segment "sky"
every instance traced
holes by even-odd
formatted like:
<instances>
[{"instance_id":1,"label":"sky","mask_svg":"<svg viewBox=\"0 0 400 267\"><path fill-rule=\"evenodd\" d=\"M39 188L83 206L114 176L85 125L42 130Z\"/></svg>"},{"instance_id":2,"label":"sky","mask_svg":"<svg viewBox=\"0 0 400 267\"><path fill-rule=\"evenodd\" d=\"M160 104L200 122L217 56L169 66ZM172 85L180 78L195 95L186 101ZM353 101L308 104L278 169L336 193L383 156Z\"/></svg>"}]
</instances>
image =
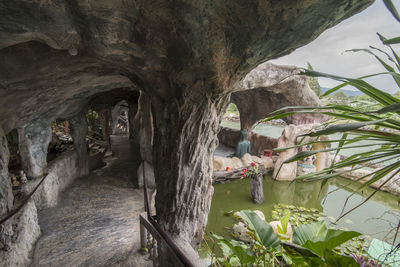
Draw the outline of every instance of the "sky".
<instances>
[{"instance_id":1,"label":"sky","mask_svg":"<svg viewBox=\"0 0 400 267\"><path fill-rule=\"evenodd\" d=\"M385 71L382 65L372 56L366 53L360 52L345 52L346 50L360 48L366 48L370 45L380 48L385 48L381 43L376 33L378 32L387 38L400 36L400 25L386 8L381 0L377 0L374 4L360 13L323 32L317 39L305 46L299 48L290 54L269 62L281 65L295 65L299 67L307 67L307 61L310 62L314 70L337 75L354 78L366 75ZM368 79L371 84L382 90L393 93L399 90L389 75ZM329 79L319 78L319 82L321 86L331 88L339 83ZM393 1L400 13L400 0L393 0ZM400 45L392 46L396 52L400 55ZM346 89L353 89L348 87Z\"/></svg>"}]
</instances>

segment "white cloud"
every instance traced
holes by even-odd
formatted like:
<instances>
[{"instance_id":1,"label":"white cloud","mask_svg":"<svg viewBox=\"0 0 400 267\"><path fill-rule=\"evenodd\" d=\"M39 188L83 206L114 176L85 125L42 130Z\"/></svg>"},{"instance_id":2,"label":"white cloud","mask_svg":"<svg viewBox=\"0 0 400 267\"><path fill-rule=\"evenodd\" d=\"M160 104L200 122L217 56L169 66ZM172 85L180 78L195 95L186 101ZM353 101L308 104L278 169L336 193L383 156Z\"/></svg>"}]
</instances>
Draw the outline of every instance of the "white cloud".
<instances>
[{"instance_id":1,"label":"white cloud","mask_svg":"<svg viewBox=\"0 0 400 267\"><path fill-rule=\"evenodd\" d=\"M374 57L366 53L360 52L357 53L344 51L357 48L366 48L370 45L383 48L376 33L377 31L388 38L400 35L400 25L386 9L382 1L378 0L370 7L364 11L342 22L336 26L327 30L311 43L294 51L289 55L270 61L273 63L283 65L295 65L301 67L305 67L308 60L312 65L314 69L319 71L349 77L357 77L373 73L386 71L381 64L377 62ZM398 90L392 81L390 76L369 79L371 83L379 88L392 93ZM325 87L331 87L337 84L335 81L319 78L320 84Z\"/></svg>"}]
</instances>

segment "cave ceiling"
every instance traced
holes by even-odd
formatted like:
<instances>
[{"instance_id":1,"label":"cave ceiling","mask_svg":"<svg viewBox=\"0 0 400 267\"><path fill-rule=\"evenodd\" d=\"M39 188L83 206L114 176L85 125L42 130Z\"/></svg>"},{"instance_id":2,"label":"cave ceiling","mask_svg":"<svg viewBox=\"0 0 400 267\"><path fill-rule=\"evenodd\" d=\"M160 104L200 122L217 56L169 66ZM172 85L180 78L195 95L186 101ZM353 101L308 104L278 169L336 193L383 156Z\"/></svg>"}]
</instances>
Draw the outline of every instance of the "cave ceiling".
<instances>
[{"instance_id":1,"label":"cave ceiling","mask_svg":"<svg viewBox=\"0 0 400 267\"><path fill-rule=\"evenodd\" d=\"M372 4L374 0L285 0L281 1L271 0L196 1L190 0L173 1L123 0L18 0L0 1L0 126L7 132L38 117L48 120L72 116L89 103L94 95L118 88L131 88L132 92L141 89L167 103L172 100L180 102L189 99L207 98L211 100L230 93L244 76L261 62L284 55L312 41L323 31Z\"/></svg>"}]
</instances>

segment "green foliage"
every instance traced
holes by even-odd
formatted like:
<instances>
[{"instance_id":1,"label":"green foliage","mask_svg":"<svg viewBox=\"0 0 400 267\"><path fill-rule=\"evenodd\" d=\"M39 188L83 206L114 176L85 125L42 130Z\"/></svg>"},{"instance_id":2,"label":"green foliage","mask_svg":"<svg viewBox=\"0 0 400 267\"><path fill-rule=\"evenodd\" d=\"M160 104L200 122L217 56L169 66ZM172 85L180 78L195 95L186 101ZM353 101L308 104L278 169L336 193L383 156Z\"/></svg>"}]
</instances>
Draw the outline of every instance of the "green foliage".
<instances>
[{"instance_id":1,"label":"green foliage","mask_svg":"<svg viewBox=\"0 0 400 267\"><path fill-rule=\"evenodd\" d=\"M311 224L302 224L295 228L293 236L293 243L281 242L277 235L269 224L258 216L255 212L245 210L239 212L238 218L245 222L248 230L248 233L252 240L250 244L235 240L229 240L215 234L211 233L212 238L222 252L223 257L215 257L215 253L211 252L212 258L211 266L359 266L352 258L336 253L335 249L343 243L361 234L356 232L330 229L326 226L325 219ZM289 221L290 214L288 212L281 220L282 226L279 231L286 233Z\"/></svg>"},{"instance_id":2,"label":"green foliage","mask_svg":"<svg viewBox=\"0 0 400 267\"><path fill-rule=\"evenodd\" d=\"M238 109L236 105L234 103L231 103L228 105L227 112L235 113L238 113Z\"/></svg>"},{"instance_id":3,"label":"green foliage","mask_svg":"<svg viewBox=\"0 0 400 267\"><path fill-rule=\"evenodd\" d=\"M263 220L254 212L248 210L240 211L240 218L244 220L248 227L250 231L250 236L253 237L256 242L258 246L264 247L268 249L275 249L279 250L280 246L280 241L278 237L274 232L272 227L264 220Z\"/></svg>"},{"instance_id":4,"label":"green foliage","mask_svg":"<svg viewBox=\"0 0 400 267\"><path fill-rule=\"evenodd\" d=\"M281 225L278 224L277 227L278 232L278 236L281 240L285 241L289 241L290 239L290 237L288 235L288 228L290 217L290 213L287 213L285 216L280 218L280 221Z\"/></svg>"},{"instance_id":5,"label":"green foliage","mask_svg":"<svg viewBox=\"0 0 400 267\"><path fill-rule=\"evenodd\" d=\"M293 243L301 246L310 250L316 254L322 257L324 254L326 249L331 250L339 246L345 242L353 238L361 235L360 233L352 231L346 231L335 229L328 229L324 220L322 220L317 222L310 224L299 225L295 230L293 234Z\"/></svg>"}]
</instances>

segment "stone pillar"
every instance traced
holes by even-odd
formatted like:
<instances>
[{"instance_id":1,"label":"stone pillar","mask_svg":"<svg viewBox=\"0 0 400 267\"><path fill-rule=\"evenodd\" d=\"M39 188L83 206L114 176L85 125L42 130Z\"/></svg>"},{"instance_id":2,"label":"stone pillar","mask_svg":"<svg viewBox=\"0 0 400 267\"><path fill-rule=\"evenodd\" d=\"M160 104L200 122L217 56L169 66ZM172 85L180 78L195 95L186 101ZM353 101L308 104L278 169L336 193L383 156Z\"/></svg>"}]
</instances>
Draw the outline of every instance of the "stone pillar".
<instances>
[{"instance_id":1,"label":"stone pillar","mask_svg":"<svg viewBox=\"0 0 400 267\"><path fill-rule=\"evenodd\" d=\"M52 137L52 133L50 125L48 122L38 119L31 122L26 125L21 129L19 129L19 147L21 159L22 166L28 177L34 178L37 177L42 176L45 172L47 165L47 156L48 146L50 142Z\"/></svg>"},{"instance_id":2,"label":"stone pillar","mask_svg":"<svg viewBox=\"0 0 400 267\"><path fill-rule=\"evenodd\" d=\"M316 159L314 163L315 167L316 167L316 171L320 171L330 166L332 162L329 152L318 152L320 153L316 153ZM330 143L315 143L313 146L313 150L323 150L331 147ZM322 141L329 141L329 137L327 136L321 136L320 139Z\"/></svg>"},{"instance_id":3,"label":"stone pillar","mask_svg":"<svg viewBox=\"0 0 400 267\"><path fill-rule=\"evenodd\" d=\"M13 200L12 185L10 180L8 171L9 153L7 141L6 137L2 129L0 127L0 218L3 218L11 209L13 205ZM7 222L0 226L0 250L9 250L11 242L11 236L13 235L12 224L9 222Z\"/></svg>"},{"instance_id":4,"label":"stone pillar","mask_svg":"<svg viewBox=\"0 0 400 267\"><path fill-rule=\"evenodd\" d=\"M111 112L110 108L105 108L99 112L100 117L102 126L102 132L104 140L107 143L108 147L109 149L111 145L110 142L110 135L112 132L112 130L110 126Z\"/></svg>"},{"instance_id":5,"label":"stone pillar","mask_svg":"<svg viewBox=\"0 0 400 267\"><path fill-rule=\"evenodd\" d=\"M151 107L151 100L149 96L142 91L138 100L138 104L137 115L139 119L140 125L138 140L140 148L140 156L143 161L144 159L144 165L141 161L138 171L138 184L141 188L143 185L144 178L146 178L146 182L148 190L151 207L152 211L155 212L155 202L154 198L156 193L156 186L155 182L154 169L152 157L153 145L153 119ZM143 175L143 167L144 169L145 177Z\"/></svg>"},{"instance_id":6,"label":"stone pillar","mask_svg":"<svg viewBox=\"0 0 400 267\"><path fill-rule=\"evenodd\" d=\"M129 137L132 142L135 138L135 135L138 135L138 131L139 127L135 124L139 123L135 120L136 115L138 111L138 104L136 101L132 101L130 102L129 103L128 118L129 124L129 128L128 133L129 131Z\"/></svg>"},{"instance_id":7,"label":"stone pillar","mask_svg":"<svg viewBox=\"0 0 400 267\"><path fill-rule=\"evenodd\" d=\"M151 100L149 96L142 92L141 93L138 102L138 114L140 118L140 132L139 136L140 150L141 158L148 162L152 164L153 138L154 131L153 126L153 119L151 105Z\"/></svg>"},{"instance_id":8,"label":"stone pillar","mask_svg":"<svg viewBox=\"0 0 400 267\"><path fill-rule=\"evenodd\" d=\"M199 248L207 221L213 191L212 182L212 156L218 144L217 136L222 114L229 100L228 96L224 97L206 96L199 97L194 90L187 90L184 99L178 99L171 101L152 98L154 121L154 138L153 159L157 189L156 204L157 216L162 227L169 232L173 239L182 239L188 243L195 249Z\"/></svg>"},{"instance_id":9,"label":"stone pillar","mask_svg":"<svg viewBox=\"0 0 400 267\"><path fill-rule=\"evenodd\" d=\"M88 131L88 126L86 118L86 112L82 112L76 116L70 120L69 120L71 125L72 131L72 136L74 145L77 152L77 165L79 176L83 176L89 174L89 164L88 162L89 158L88 149L87 145L86 138Z\"/></svg>"},{"instance_id":10,"label":"stone pillar","mask_svg":"<svg viewBox=\"0 0 400 267\"><path fill-rule=\"evenodd\" d=\"M264 202L263 183L263 177L261 173L257 173L257 174L252 175L251 180L251 191L252 199L255 204L260 204Z\"/></svg>"},{"instance_id":11,"label":"stone pillar","mask_svg":"<svg viewBox=\"0 0 400 267\"><path fill-rule=\"evenodd\" d=\"M298 148L293 148L280 152L277 160L274 167L273 178L277 180L283 180L292 181L296 178L297 170L297 162L283 164L284 161L293 156L297 154ZM295 125L286 126L282 134L278 140L278 148L281 148L293 146L296 144L296 138L299 133Z\"/></svg>"},{"instance_id":12,"label":"stone pillar","mask_svg":"<svg viewBox=\"0 0 400 267\"><path fill-rule=\"evenodd\" d=\"M7 141L6 136L0 127L0 217L5 214L11 209L13 202L12 185L10 180L8 171L9 153Z\"/></svg>"},{"instance_id":13,"label":"stone pillar","mask_svg":"<svg viewBox=\"0 0 400 267\"><path fill-rule=\"evenodd\" d=\"M152 191L155 189L154 169L152 164L153 136L153 120L151 106L151 100L149 96L142 91L138 100L136 115L133 120L131 116L129 116L131 128L130 135L136 148L140 150L140 160L147 162L144 166L148 188ZM137 173L139 187L143 187L143 166L141 161ZM132 114L135 110L135 106L132 102L130 105L130 111Z\"/></svg>"}]
</instances>

